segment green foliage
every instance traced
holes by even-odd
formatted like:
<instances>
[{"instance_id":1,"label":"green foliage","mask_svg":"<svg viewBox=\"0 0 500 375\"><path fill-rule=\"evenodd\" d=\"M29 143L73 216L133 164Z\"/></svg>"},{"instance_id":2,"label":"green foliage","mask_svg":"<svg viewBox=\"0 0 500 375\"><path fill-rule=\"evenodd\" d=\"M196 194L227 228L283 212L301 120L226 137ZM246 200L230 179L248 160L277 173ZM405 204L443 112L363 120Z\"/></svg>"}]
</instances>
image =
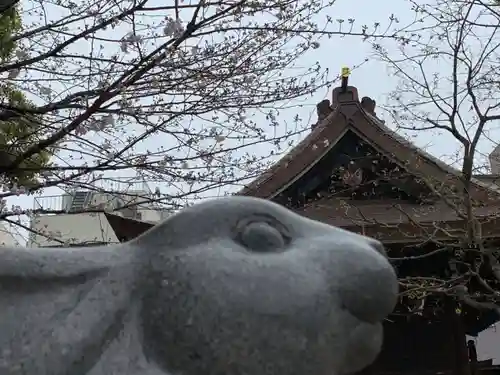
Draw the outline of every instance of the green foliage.
<instances>
[{"instance_id":1,"label":"green foliage","mask_svg":"<svg viewBox=\"0 0 500 375\"><path fill-rule=\"evenodd\" d=\"M5 121L0 121L0 149L11 161L21 154L38 141L44 134L42 122L40 117L27 115L22 117L17 117L11 120ZM19 170L13 171L8 173L8 178L11 182L15 182L19 185L28 186L33 185L40 169L50 164L51 150L46 150L23 161L19 166ZM25 97L23 93L15 89L11 84L0 84L0 101L8 104L20 110L35 107ZM25 171L24 168L30 168Z\"/></svg>"},{"instance_id":2,"label":"green foliage","mask_svg":"<svg viewBox=\"0 0 500 375\"><path fill-rule=\"evenodd\" d=\"M0 15L0 61L4 62L11 58L16 46L15 42L12 40L12 36L22 28L21 19L17 6L11 7Z\"/></svg>"},{"instance_id":3,"label":"green foliage","mask_svg":"<svg viewBox=\"0 0 500 375\"><path fill-rule=\"evenodd\" d=\"M24 152L44 135L42 124L42 120L40 116L25 115L21 117L17 117L7 121L0 121L0 152L2 152L2 157L0 163L4 165L9 163ZM21 18L17 6L11 8L0 15L0 60L2 63L11 59L16 49L16 44L11 37L22 29ZM19 166L19 170L11 171L6 174L7 180L11 183L17 183L18 185L29 186L36 183L36 178L40 169L49 165L53 150L45 150L42 152L34 155L28 159L23 161ZM0 103L20 110L32 108L34 107L33 103L26 99L24 93L18 90L12 83L6 82L0 82ZM25 171L24 168L30 168Z\"/></svg>"}]
</instances>

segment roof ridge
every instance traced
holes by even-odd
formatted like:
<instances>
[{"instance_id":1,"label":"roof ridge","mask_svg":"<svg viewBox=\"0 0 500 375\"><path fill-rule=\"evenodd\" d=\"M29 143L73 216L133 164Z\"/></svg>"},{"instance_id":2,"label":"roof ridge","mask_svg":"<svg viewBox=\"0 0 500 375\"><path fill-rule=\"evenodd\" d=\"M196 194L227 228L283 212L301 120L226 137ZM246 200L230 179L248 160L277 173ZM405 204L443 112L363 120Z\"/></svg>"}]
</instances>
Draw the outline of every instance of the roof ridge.
<instances>
[{"instance_id":1,"label":"roof ridge","mask_svg":"<svg viewBox=\"0 0 500 375\"><path fill-rule=\"evenodd\" d=\"M267 169L263 173L246 185L238 192L235 194L244 194L250 190L258 188L258 186L264 183L279 169L287 166L289 160L293 159L293 157L313 142L330 123L333 118L337 115L341 105L335 105L330 107L332 111L325 117L316 123L312 130L289 151L276 161Z\"/></svg>"},{"instance_id":2,"label":"roof ridge","mask_svg":"<svg viewBox=\"0 0 500 375\"><path fill-rule=\"evenodd\" d=\"M375 101L369 97L365 97L359 102L356 88L349 86L346 92L337 87L332 93L333 99L331 105L328 99L323 100L317 105L318 121L311 127L311 131L293 147L255 179L246 185L235 194L242 195L256 195L266 199L272 197L294 179L298 177L316 162L322 149L318 149L321 143L330 149L333 145L346 131L350 129L357 133L388 156L403 165L407 159L411 164L400 166L412 170L422 177L434 175L436 179L441 180L449 178L459 184L461 176L461 171L444 162L416 145L392 129L382 120L377 117L374 111ZM500 201L500 186L472 177L471 194L480 202Z\"/></svg>"}]
</instances>

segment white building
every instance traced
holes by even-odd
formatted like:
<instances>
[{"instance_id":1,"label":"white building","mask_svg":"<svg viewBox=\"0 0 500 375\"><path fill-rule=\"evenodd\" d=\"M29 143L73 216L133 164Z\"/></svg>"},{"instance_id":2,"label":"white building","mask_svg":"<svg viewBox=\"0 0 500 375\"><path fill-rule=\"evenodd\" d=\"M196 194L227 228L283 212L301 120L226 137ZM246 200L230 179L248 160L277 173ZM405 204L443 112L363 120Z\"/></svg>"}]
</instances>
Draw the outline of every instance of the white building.
<instances>
[{"instance_id":1,"label":"white building","mask_svg":"<svg viewBox=\"0 0 500 375\"><path fill-rule=\"evenodd\" d=\"M152 202L153 195L146 185L142 184L146 188L138 189L129 188L124 193L121 188L119 192L97 191L78 189L57 196L34 197L34 210L61 211L63 213L53 214L39 213L34 216L31 222L31 228L35 233L30 234L28 246L37 247L69 245L84 245L89 246L93 244L114 243L119 242L103 211L141 221L156 223L168 216L168 212Z\"/></svg>"}]
</instances>

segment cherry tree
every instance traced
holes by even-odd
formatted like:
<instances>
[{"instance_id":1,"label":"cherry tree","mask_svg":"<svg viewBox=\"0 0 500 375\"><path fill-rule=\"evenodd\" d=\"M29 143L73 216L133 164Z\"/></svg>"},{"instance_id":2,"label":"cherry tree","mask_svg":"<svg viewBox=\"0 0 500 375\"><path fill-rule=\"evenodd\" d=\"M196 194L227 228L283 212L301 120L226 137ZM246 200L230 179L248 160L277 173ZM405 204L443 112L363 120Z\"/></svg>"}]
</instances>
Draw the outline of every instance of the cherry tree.
<instances>
[{"instance_id":1,"label":"cherry tree","mask_svg":"<svg viewBox=\"0 0 500 375\"><path fill-rule=\"evenodd\" d=\"M484 0L438 0L426 2L410 1L418 22L405 31L408 43L394 45L390 41L374 42L375 56L387 65L389 72L398 79L399 84L389 97L384 116L398 131L418 140L427 136L439 141L439 149L449 149L444 161L457 169L461 181L457 186L451 186L444 181L434 181L428 176L424 178L426 184L445 206L452 209L464 224L462 230L450 232L439 222L435 222L435 230L427 230L429 236L423 239L423 243L433 243L437 250L421 257L431 257L444 252L451 254L449 278L414 278L402 281L409 293L416 293L416 298L421 300L430 295L449 296L474 308L500 311L500 269L498 244L490 241L481 228L499 215L495 205L496 198L492 195L489 209L482 207L471 195L472 183L486 185L498 193L498 177L485 176L489 171L498 174L498 170L491 171L487 156L494 165L499 162L490 152L498 146L498 129L497 124L500 119L499 93L500 29L500 10L495 2ZM449 234L447 240L438 239L433 235L437 232ZM470 290L469 285L476 285L475 290ZM420 214L425 219L425 209Z\"/></svg>"},{"instance_id":2,"label":"cherry tree","mask_svg":"<svg viewBox=\"0 0 500 375\"><path fill-rule=\"evenodd\" d=\"M14 58L0 66L1 79L12 83L35 104L28 108L21 108L13 103L1 104L0 122L20 118L32 118L39 122L42 136L37 142L29 143L18 156L0 159L0 170L5 177L11 171L30 170L24 161L49 149L54 155L49 166L30 168L39 175L37 180L20 187L4 178L2 200L20 194L37 195L55 188L67 191L79 187L95 190L112 190L105 181L126 177L132 182L141 179L152 186L149 198L166 209L176 209L197 199L234 192L246 181L255 177L309 127L308 119L282 114L299 98L310 96L336 79L336 74L318 63L303 67L299 63L306 54L319 48L323 38L349 35L359 39L398 38L397 25L391 22L380 32L380 24L356 26L354 19L334 19L330 15L334 1L248 0L171 0L166 3L152 0L121 0L113 2L98 0L53 0L21 3L23 28L9 39L18 46ZM12 222L12 215L47 213L59 214L65 211L38 207L33 211L21 205L5 205L1 219Z\"/></svg>"}]
</instances>

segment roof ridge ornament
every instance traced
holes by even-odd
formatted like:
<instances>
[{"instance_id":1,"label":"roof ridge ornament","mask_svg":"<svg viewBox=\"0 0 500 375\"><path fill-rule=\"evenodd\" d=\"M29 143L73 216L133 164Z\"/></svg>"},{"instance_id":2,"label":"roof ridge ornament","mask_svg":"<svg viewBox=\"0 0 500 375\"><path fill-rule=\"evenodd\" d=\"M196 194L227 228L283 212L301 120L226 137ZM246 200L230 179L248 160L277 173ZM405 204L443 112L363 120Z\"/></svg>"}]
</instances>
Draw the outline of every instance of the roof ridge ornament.
<instances>
[{"instance_id":1,"label":"roof ridge ornament","mask_svg":"<svg viewBox=\"0 0 500 375\"><path fill-rule=\"evenodd\" d=\"M341 72L341 85L342 93L344 93L347 91L348 85L348 79L350 75L351 72L349 67L342 67Z\"/></svg>"},{"instance_id":2,"label":"roof ridge ornament","mask_svg":"<svg viewBox=\"0 0 500 375\"><path fill-rule=\"evenodd\" d=\"M316 128L319 123L327 118L333 111L329 99L325 99L316 105L318 119L316 123L312 124L311 127L312 130Z\"/></svg>"},{"instance_id":3,"label":"roof ridge ornament","mask_svg":"<svg viewBox=\"0 0 500 375\"><path fill-rule=\"evenodd\" d=\"M332 93L332 105L334 106L340 103L355 102L359 102L358 92L356 88L348 85L348 81L351 71L349 67L342 67L340 76L341 78L341 83L340 87L335 88Z\"/></svg>"},{"instance_id":4,"label":"roof ridge ornament","mask_svg":"<svg viewBox=\"0 0 500 375\"><path fill-rule=\"evenodd\" d=\"M375 111L376 103L377 102L373 99L367 96L366 96L361 99L361 107L368 113L378 118Z\"/></svg>"}]
</instances>

